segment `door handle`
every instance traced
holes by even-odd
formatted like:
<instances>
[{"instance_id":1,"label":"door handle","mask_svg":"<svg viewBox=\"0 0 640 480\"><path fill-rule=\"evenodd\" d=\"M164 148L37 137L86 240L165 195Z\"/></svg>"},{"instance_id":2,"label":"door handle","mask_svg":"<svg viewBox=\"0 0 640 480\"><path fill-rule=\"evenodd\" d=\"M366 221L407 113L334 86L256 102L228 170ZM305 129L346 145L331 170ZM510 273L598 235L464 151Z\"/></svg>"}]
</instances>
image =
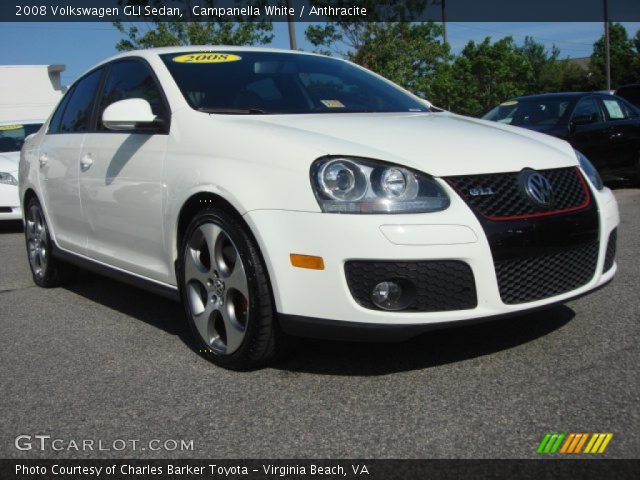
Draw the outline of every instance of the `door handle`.
<instances>
[{"instance_id":1,"label":"door handle","mask_svg":"<svg viewBox=\"0 0 640 480\"><path fill-rule=\"evenodd\" d=\"M88 169L92 166L93 162L93 160L91 154L85 154L81 159L80 163L83 171Z\"/></svg>"},{"instance_id":2,"label":"door handle","mask_svg":"<svg viewBox=\"0 0 640 480\"><path fill-rule=\"evenodd\" d=\"M39 164L40 168L44 168L46 165L48 161L48 157L46 153L43 153L39 158Z\"/></svg>"}]
</instances>

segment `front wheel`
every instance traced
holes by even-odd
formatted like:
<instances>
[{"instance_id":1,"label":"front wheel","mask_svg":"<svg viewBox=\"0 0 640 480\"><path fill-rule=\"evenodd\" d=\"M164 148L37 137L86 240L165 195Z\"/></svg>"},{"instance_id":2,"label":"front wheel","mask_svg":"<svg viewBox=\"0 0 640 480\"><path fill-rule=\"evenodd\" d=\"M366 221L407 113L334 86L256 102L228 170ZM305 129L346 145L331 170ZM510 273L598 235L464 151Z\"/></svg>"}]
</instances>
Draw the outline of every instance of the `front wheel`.
<instances>
[{"instance_id":1,"label":"front wheel","mask_svg":"<svg viewBox=\"0 0 640 480\"><path fill-rule=\"evenodd\" d=\"M255 242L245 227L235 216L220 208L208 207L198 213L188 226L182 240L178 269L181 294L188 322L203 354L215 364L234 370L245 370L261 366L274 357L282 342L283 336L276 323L270 284L265 267Z\"/></svg>"}]
</instances>

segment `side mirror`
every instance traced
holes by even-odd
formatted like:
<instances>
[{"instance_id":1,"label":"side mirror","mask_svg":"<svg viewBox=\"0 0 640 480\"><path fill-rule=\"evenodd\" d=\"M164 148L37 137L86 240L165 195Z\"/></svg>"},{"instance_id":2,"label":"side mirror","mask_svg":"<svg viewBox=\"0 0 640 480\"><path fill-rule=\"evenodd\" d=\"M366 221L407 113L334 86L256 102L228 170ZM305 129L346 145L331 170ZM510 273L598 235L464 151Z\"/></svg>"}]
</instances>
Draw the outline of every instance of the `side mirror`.
<instances>
[{"instance_id":1,"label":"side mirror","mask_svg":"<svg viewBox=\"0 0 640 480\"><path fill-rule=\"evenodd\" d=\"M590 124L595 123L597 119L596 115L579 115L572 118L569 124L569 130L572 134L574 132L577 126Z\"/></svg>"},{"instance_id":2,"label":"side mirror","mask_svg":"<svg viewBox=\"0 0 640 480\"><path fill-rule=\"evenodd\" d=\"M158 117L153 114L151 107L148 101L138 98L132 98L118 101L108 106L104 111L102 117L102 122L107 129L115 131L127 131L134 130L141 127L148 127L159 121Z\"/></svg>"}]
</instances>

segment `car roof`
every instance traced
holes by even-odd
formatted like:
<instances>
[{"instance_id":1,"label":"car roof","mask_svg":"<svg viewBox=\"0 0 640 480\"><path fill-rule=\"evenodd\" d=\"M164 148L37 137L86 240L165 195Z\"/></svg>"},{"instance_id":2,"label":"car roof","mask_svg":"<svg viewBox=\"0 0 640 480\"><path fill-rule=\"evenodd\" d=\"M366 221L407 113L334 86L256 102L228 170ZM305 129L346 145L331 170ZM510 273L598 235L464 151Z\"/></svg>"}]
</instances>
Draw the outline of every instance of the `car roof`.
<instances>
[{"instance_id":1,"label":"car roof","mask_svg":"<svg viewBox=\"0 0 640 480\"><path fill-rule=\"evenodd\" d=\"M516 97L514 100L541 100L559 98L579 98L590 95L595 94L607 95L607 93L599 92L555 92L553 93L548 93L533 95Z\"/></svg>"},{"instance_id":2,"label":"car roof","mask_svg":"<svg viewBox=\"0 0 640 480\"><path fill-rule=\"evenodd\" d=\"M115 60L130 57L139 57L148 59L162 55L175 53L204 52L216 51L221 52L227 51L242 52L259 52L293 54L311 56L320 56L325 57L324 55L296 50L260 47L223 45L192 45L188 46L157 47L145 49L133 50L121 53L108 58L92 66L81 74L78 79L82 78L88 73L101 66ZM338 57L331 57L337 60L343 60Z\"/></svg>"},{"instance_id":3,"label":"car roof","mask_svg":"<svg viewBox=\"0 0 640 480\"><path fill-rule=\"evenodd\" d=\"M270 48L264 47L232 46L230 45L193 45L189 46L160 47L124 52L106 59L93 67L92 68L117 59L132 56L147 58L168 54L195 52L204 52L215 51L222 52L226 51L245 52L258 52L294 54L313 56L323 56L318 54L296 50Z\"/></svg>"}]
</instances>

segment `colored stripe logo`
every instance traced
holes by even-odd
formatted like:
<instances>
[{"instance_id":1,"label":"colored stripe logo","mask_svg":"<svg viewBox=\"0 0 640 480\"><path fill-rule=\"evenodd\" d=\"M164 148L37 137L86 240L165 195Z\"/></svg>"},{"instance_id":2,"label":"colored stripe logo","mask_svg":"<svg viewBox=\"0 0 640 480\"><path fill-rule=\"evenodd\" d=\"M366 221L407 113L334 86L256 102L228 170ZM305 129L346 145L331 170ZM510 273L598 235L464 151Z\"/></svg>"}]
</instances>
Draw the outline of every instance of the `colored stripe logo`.
<instances>
[{"instance_id":1,"label":"colored stripe logo","mask_svg":"<svg viewBox=\"0 0 640 480\"><path fill-rule=\"evenodd\" d=\"M581 454L600 454L604 453L613 436L613 433L573 433L551 432L545 434L537 448L537 454Z\"/></svg>"}]
</instances>

